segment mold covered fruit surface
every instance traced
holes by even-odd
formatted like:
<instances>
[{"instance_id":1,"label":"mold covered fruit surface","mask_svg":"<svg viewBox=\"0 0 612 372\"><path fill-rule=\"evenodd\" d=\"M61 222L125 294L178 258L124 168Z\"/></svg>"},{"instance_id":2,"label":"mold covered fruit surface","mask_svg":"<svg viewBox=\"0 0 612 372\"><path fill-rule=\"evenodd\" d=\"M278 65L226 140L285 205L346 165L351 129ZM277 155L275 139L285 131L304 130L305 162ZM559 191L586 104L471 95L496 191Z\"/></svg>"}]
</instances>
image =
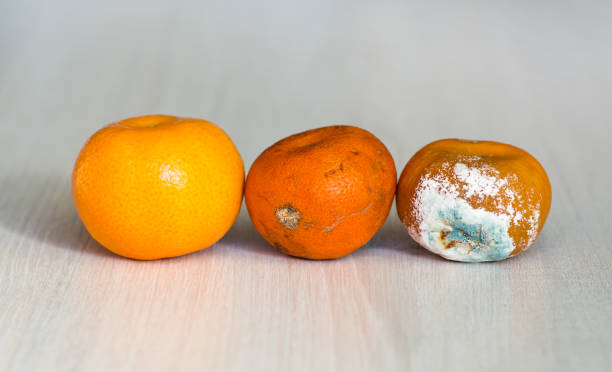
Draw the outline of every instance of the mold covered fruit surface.
<instances>
[{"instance_id":1,"label":"mold covered fruit surface","mask_svg":"<svg viewBox=\"0 0 612 372\"><path fill-rule=\"evenodd\" d=\"M546 220L551 205L551 186L545 171L535 158L526 152L514 146L490 141L469 141L453 139L447 139L434 142L424 147L411 158L401 174L398 186L396 204L399 217L406 226L412 238L432 252L451 260L471 262L502 260L515 255L528 248L536 239Z\"/></svg>"},{"instance_id":2,"label":"mold covered fruit surface","mask_svg":"<svg viewBox=\"0 0 612 372\"><path fill-rule=\"evenodd\" d=\"M244 169L241 157L231 140L221 128L205 120L181 118L162 115L152 115L133 118L110 124L93 135L81 150L73 170L72 183L73 200L79 215L90 234L103 246L120 255L135 259L146 260L183 255L208 247L221 238L233 224L241 206L244 182Z\"/></svg>"},{"instance_id":3,"label":"mold covered fruit surface","mask_svg":"<svg viewBox=\"0 0 612 372\"><path fill-rule=\"evenodd\" d=\"M311 130L288 137L276 143L267 149L256 159L248 174L245 191L245 199L249 214L258 232L271 244L288 255L312 259L331 259L341 257L366 244L384 223L388 215L394 196L396 185L396 170L392 157L382 142L366 130L350 126L330 126Z\"/></svg>"}]
</instances>

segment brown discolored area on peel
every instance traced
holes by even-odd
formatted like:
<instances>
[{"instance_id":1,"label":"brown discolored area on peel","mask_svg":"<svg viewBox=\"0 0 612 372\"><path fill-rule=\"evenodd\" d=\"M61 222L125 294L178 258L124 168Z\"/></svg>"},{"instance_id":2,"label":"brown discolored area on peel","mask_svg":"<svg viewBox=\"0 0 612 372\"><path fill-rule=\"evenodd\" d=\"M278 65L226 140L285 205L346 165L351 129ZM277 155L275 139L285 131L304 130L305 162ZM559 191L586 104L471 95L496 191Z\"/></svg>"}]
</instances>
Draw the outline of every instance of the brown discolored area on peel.
<instances>
[{"instance_id":1,"label":"brown discolored area on peel","mask_svg":"<svg viewBox=\"0 0 612 372\"><path fill-rule=\"evenodd\" d=\"M301 213L290 205L285 205L275 210L275 215L278 221L286 228L290 230L294 230L298 228L301 217Z\"/></svg>"},{"instance_id":2,"label":"brown discolored area on peel","mask_svg":"<svg viewBox=\"0 0 612 372\"><path fill-rule=\"evenodd\" d=\"M440 234L440 241L446 250L447 249L451 249L456 246L457 242L456 240L448 241L447 240L447 239L450 234L450 232L448 231L441 231Z\"/></svg>"},{"instance_id":3,"label":"brown discolored area on peel","mask_svg":"<svg viewBox=\"0 0 612 372\"><path fill-rule=\"evenodd\" d=\"M441 231L440 234L440 239L444 242L449 235L450 235L450 232L446 231Z\"/></svg>"}]
</instances>

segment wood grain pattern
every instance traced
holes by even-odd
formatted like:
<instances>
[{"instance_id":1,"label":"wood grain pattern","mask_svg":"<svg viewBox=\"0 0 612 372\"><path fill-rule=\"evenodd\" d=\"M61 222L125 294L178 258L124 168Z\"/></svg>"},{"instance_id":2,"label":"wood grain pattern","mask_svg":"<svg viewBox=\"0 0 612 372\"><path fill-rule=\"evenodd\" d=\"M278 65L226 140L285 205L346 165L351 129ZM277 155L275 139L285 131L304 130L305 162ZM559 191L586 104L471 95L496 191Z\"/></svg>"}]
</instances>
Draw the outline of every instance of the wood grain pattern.
<instances>
[{"instance_id":1,"label":"wood grain pattern","mask_svg":"<svg viewBox=\"0 0 612 372\"><path fill-rule=\"evenodd\" d=\"M299 4L272 1L244 2L133 1L80 2L66 1L2 2L0 9L0 371L204 370L249 371L471 370L600 371L612 370L612 253L609 242L612 179L610 172L612 136L612 7L609 2L397 2L310 1ZM69 176L76 154L88 136L105 123L146 112L200 116L220 124L234 139L248 166L265 147L291 133L330 123L354 123L377 134L394 155L399 171L414 152L431 140L447 137L480 138L512 143L529 151L547 168L553 187L553 207L542 236L529 251L503 263L465 264L445 261L415 246L393 212L385 226L367 246L338 261L314 262L285 257L263 242L243 212L229 234L214 247L185 257L151 262L135 262L112 255L91 239L76 216L70 197Z\"/></svg>"}]
</instances>

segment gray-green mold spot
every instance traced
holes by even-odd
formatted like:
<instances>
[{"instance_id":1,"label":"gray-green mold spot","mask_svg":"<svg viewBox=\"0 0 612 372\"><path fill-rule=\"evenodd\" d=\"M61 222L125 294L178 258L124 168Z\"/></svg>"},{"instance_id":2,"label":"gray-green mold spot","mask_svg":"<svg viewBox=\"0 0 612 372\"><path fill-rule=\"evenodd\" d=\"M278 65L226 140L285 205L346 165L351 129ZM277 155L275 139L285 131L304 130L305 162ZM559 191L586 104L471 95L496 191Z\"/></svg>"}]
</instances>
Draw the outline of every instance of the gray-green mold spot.
<instances>
[{"instance_id":1,"label":"gray-green mold spot","mask_svg":"<svg viewBox=\"0 0 612 372\"><path fill-rule=\"evenodd\" d=\"M473 262L484 261L494 261L506 259L513 250L513 243L508 234L506 226L500 223L499 219L485 213L481 213L476 220L472 217L470 222L465 220L461 209L453 208L438 211L438 216L445 228L440 231L429 231L428 238L429 242L433 247L441 244L445 252L441 252L445 257L456 260Z\"/></svg>"}]
</instances>

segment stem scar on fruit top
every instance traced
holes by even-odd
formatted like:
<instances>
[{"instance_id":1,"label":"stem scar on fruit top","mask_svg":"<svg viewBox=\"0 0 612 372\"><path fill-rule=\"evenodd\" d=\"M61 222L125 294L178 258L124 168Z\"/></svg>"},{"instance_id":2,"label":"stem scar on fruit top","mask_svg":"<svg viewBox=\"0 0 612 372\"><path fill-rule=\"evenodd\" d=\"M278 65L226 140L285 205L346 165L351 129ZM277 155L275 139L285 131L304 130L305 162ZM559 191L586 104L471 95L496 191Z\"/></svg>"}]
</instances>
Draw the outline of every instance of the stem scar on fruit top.
<instances>
[{"instance_id":1,"label":"stem scar on fruit top","mask_svg":"<svg viewBox=\"0 0 612 372\"><path fill-rule=\"evenodd\" d=\"M294 230L298 227L301 217L301 213L290 205L285 205L275 210L275 215L278 221L286 228L290 230Z\"/></svg>"}]
</instances>

